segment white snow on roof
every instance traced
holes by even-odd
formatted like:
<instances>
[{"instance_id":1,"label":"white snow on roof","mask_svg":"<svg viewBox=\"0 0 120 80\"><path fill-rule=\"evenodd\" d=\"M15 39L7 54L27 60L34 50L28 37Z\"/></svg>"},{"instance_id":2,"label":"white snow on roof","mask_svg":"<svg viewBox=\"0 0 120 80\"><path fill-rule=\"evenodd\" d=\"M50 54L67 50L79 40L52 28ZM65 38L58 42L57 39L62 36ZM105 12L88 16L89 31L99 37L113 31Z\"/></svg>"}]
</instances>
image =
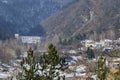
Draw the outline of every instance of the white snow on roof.
<instances>
[{"instance_id":1,"label":"white snow on roof","mask_svg":"<svg viewBox=\"0 0 120 80\"><path fill-rule=\"evenodd\" d=\"M71 56L74 61L78 61L76 60L81 59L83 58L80 56Z\"/></svg>"},{"instance_id":2,"label":"white snow on roof","mask_svg":"<svg viewBox=\"0 0 120 80\"><path fill-rule=\"evenodd\" d=\"M68 52L71 54L76 54L76 51L74 50L69 50Z\"/></svg>"},{"instance_id":3,"label":"white snow on roof","mask_svg":"<svg viewBox=\"0 0 120 80\"><path fill-rule=\"evenodd\" d=\"M0 78L6 78L10 77L10 74L9 73L5 73L1 72L3 73L0 72Z\"/></svg>"},{"instance_id":4,"label":"white snow on roof","mask_svg":"<svg viewBox=\"0 0 120 80\"><path fill-rule=\"evenodd\" d=\"M78 60L76 56L71 56L74 61L77 61Z\"/></svg>"},{"instance_id":5,"label":"white snow on roof","mask_svg":"<svg viewBox=\"0 0 120 80\"><path fill-rule=\"evenodd\" d=\"M69 73L65 73L65 77L67 78L74 77L75 74L73 73L67 74Z\"/></svg>"}]
</instances>

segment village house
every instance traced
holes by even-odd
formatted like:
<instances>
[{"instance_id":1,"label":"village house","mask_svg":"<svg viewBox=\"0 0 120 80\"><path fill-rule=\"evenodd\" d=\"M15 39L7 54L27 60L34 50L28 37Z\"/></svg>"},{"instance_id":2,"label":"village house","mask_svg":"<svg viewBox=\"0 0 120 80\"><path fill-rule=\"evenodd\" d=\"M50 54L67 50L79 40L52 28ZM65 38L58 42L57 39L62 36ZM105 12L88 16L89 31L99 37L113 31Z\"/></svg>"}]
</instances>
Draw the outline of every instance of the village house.
<instances>
[{"instance_id":1,"label":"village house","mask_svg":"<svg viewBox=\"0 0 120 80\"><path fill-rule=\"evenodd\" d=\"M120 64L120 58L111 58L113 59L108 59L108 65L107 65L109 68L111 73L115 74L116 73L119 71L118 68Z\"/></svg>"},{"instance_id":2,"label":"village house","mask_svg":"<svg viewBox=\"0 0 120 80\"><path fill-rule=\"evenodd\" d=\"M103 48L104 47L110 47L111 46L113 41L109 39L103 39L105 40L100 40L100 42Z\"/></svg>"},{"instance_id":3,"label":"village house","mask_svg":"<svg viewBox=\"0 0 120 80\"><path fill-rule=\"evenodd\" d=\"M93 40L87 40L81 41L81 43L84 47L88 48L87 47L97 48L95 49L104 48L104 50L107 49L112 49L112 45L113 41L109 39L103 39L105 40L100 40L100 42L97 42Z\"/></svg>"},{"instance_id":4,"label":"village house","mask_svg":"<svg viewBox=\"0 0 120 80\"><path fill-rule=\"evenodd\" d=\"M81 41L82 45L84 45L86 47L92 47L90 46L95 47L96 46L95 41L91 40L83 40L85 41Z\"/></svg>"}]
</instances>

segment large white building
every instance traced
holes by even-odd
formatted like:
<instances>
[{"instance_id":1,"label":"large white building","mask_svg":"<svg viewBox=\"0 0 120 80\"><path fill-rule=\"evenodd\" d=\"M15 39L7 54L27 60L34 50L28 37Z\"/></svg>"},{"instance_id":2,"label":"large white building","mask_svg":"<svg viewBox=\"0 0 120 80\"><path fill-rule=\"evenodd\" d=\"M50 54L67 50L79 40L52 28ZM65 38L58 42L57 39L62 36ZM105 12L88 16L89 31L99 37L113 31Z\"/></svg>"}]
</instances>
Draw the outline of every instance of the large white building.
<instances>
[{"instance_id":1,"label":"large white building","mask_svg":"<svg viewBox=\"0 0 120 80\"><path fill-rule=\"evenodd\" d=\"M32 44L36 44L41 42L41 37L37 36L19 36L19 34L15 34L15 38L19 39L23 42L21 43Z\"/></svg>"},{"instance_id":2,"label":"large white building","mask_svg":"<svg viewBox=\"0 0 120 80\"><path fill-rule=\"evenodd\" d=\"M23 43L34 44L40 43L41 39L40 37L36 36L21 36L20 38Z\"/></svg>"}]
</instances>

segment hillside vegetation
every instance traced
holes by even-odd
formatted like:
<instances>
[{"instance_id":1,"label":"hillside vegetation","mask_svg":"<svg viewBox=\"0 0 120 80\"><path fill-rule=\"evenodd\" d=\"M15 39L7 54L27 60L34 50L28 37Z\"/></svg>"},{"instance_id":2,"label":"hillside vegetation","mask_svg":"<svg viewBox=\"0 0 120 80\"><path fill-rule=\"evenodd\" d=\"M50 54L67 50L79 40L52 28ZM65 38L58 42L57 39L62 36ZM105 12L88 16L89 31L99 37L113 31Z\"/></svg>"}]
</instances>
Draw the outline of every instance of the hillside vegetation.
<instances>
[{"instance_id":1,"label":"hillside vegetation","mask_svg":"<svg viewBox=\"0 0 120 80\"><path fill-rule=\"evenodd\" d=\"M72 4L71 4L59 12L53 15L45 20L41 22L41 24L45 30L48 36L49 37L51 38L57 35L60 39L65 40L80 40L88 38L89 39L97 40L106 38L113 39L118 38L120 33L119 34L120 24L120 0L77 0L77 1Z\"/></svg>"}]
</instances>

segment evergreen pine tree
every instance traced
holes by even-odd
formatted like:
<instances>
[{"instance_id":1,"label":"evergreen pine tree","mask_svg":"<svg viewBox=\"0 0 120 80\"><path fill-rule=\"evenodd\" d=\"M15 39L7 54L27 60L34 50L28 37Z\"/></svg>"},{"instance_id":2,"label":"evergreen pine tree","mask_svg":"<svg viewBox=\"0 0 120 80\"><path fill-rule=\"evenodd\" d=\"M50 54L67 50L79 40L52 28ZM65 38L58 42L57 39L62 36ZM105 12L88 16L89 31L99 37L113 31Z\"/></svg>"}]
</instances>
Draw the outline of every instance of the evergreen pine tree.
<instances>
[{"instance_id":1,"label":"evergreen pine tree","mask_svg":"<svg viewBox=\"0 0 120 80\"><path fill-rule=\"evenodd\" d=\"M17 79L20 80L62 80L60 79L65 80L65 76L64 75L62 76L60 75L62 71L64 71L67 67L66 68L67 64L65 60L65 58L58 57L60 56L58 55L57 51L53 45L54 44L50 44L48 48L48 52L47 53L43 53L43 55L41 55L38 63L35 62L35 59L33 55L33 50L31 48L26 52L28 53L27 57L22 60L21 65L21 71L18 76Z\"/></svg>"},{"instance_id":2,"label":"evergreen pine tree","mask_svg":"<svg viewBox=\"0 0 120 80\"><path fill-rule=\"evenodd\" d=\"M95 57L94 52L89 46L87 49L87 53L88 59L96 58Z\"/></svg>"},{"instance_id":3,"label":"evergreen pine tree","mask_svg":"<svg viewBox=\"0 0 120 80\"><path fill-rule=\"evenodd\" d=\"M57 51L53 45L54 44L50 44L48 47L48 53L44 53L40 58L40 64L42 72L42 76L43 74L45 78L46 77L47 80L49 79L50 80L58 80L62 79L65 80L64 76L60 76L60 72L64 71L66 67L65 66L67 65L64 58L60 58L58 54L57 55Z\"/></svg>"},{"instance_id":4,"label":"evergreen pine tree","mask_svg":"<svg viewBox=\"0 0 120 80\"><path fill-rule=\"evenodd\" d=\"M120 61L117 69L119 70L115 75L115 80L120 80Z\"/></svg>"},{"instance_id":5,"label":"evergreen pine tree","mask_svg":"<svg viewBox=\"0 0 120 80\"><path fill-rule=\"evenodd\" d=\"M98 67L97 76L98 80L105 80L107 72L107 70L105 64L105 58L102 56L101 55L98 61Z\"/></svg>"},{"instance_id":6,"label":"evergreen pine tree","mask_svg":"<svg viewBox=\"0 0 120 80\"><path fill-rule=\"evenodd\" d=\"M35 72L37 71L35 67L36 65L35 60L33 54L33 50L30 48L27 52L27 57L22 60L21 65L22 72L19 73L18 79L21 80L35 80Z\"/></svg>"}]
</instances>

